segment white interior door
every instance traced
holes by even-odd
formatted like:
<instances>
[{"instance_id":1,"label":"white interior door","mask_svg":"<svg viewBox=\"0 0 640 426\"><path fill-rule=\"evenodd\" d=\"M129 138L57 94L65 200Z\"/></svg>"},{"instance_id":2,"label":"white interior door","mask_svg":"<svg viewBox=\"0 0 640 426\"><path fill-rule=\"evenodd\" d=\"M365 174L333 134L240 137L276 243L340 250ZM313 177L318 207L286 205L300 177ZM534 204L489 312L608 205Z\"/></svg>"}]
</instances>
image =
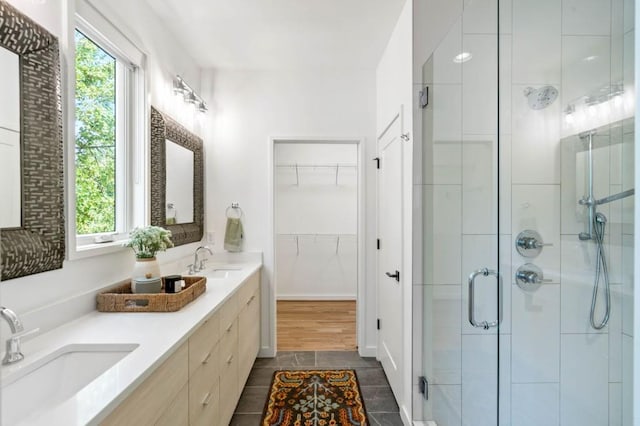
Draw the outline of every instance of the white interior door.
<instances>
[{"instance_id":1,"label":"white interior door","mask_svg":"<svg viewBox=\"0 0 640 426\"><path fill-rule=\"evenodd\" d=\"M402 393L403 333L407 331L403 329L402 319L403 315L402 300L404 274L401 270L402 258L402 182L403 144L401 136L401 116L399 113L393 120L378 140L379 171L378 176L378 230L380 241L380 247L378 261L378 314L379 322L378 345L378 355L397 400L401 400Z\"/></svg>"}]
</instances>

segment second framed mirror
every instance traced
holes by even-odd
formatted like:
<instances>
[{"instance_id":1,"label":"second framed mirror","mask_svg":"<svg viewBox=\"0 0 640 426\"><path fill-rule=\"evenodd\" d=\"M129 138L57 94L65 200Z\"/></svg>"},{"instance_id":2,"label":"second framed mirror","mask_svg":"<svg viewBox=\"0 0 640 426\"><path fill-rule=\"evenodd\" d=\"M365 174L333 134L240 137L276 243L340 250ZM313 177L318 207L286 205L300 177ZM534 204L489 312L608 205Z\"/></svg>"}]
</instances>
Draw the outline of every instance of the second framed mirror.
<instances>
[{"instance_id":1,"label":"second framed mirror","mask_svg":"<svg viewBox=\"0 0 640 426\"><path fill-rule=\"evenodd\" d=\"M168 229L172 232L172 240L176 246L201 240L203 235L203 144L201 139L171 118L152 107L151 112L151 224Z\"/></svg>"}]
</instances>

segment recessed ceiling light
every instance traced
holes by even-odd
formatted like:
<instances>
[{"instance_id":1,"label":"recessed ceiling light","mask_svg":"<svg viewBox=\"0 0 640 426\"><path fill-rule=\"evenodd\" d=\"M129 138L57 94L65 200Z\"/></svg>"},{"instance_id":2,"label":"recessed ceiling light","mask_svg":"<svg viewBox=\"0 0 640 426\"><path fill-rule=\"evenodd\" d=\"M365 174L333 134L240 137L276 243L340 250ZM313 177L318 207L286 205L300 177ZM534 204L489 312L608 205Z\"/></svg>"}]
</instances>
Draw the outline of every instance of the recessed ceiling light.
<instances>
[{"instance_id":1,"label":"recessed ceiling light","mask_svg":"<svg viewBox=\"0 0 640 426\"><path fill-rule=\"evenodd\" d=\"M584 61L591 62L589 61L593 61L599 57L595 55L590 55L592 56L588 56L584 58Z\"/></svg>"},{"instance_id":2,"label":"recessed ceiling light","mask_svg":"<svg viewBox=\"0 0 640 426\"><path fill-rule=\"evenodd\" d=\"M454 57L453 62L456 63L463 63L468 61L472 59L472 54L469 52L462 52Z\"/></svg>"}]
</instances>

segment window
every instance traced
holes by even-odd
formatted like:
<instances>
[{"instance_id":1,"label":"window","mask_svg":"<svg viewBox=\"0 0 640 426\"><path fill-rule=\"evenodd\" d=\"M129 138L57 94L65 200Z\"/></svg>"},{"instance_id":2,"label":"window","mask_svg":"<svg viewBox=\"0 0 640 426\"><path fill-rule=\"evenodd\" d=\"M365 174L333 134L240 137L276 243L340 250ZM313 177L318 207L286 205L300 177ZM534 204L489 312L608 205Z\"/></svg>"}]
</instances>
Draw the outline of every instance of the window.
<instances>
[{"instance_id":1,"label":"window","mask_svg":"<svg viewBox=\"0 0 640 426\"><path fill-rule=\"evenodd\" d=\"M144 80L139 64L143 61L143 55L113 25L97 14L86 2L79 2L83 16L77 15L77 27L74 33L75 51L75 92L73 98L75 105L73 160L75 194L69 194L71 203L70 218L75 225L75 238L71 253L94 249L96 243L116 241L118 246L132 228L144 220L145 202L140 200L140 192L145 186L143 169L145 150L140 145L146 140L143 96Z\"/></svg>"},{"instance_id":2,"label":"window","mask_svg":"<svg viewBox=\"0 0 640 426\"><path fill-rule=\"evenodd\" d=\"M121 207L117 201L117 191L122 186L122 182L116 182L116 172L122 165L117 151L123 151L116 145L122 145L124 141L117 134L117 111L118 103L117 88L119 81L116 70L118 68L116 59L77 29L75 33L76 51L76 88L75 159L76 181L76 234L81 235L107 233L116 233L118 229L117 210Z\"/></svg>"}]
</instances>

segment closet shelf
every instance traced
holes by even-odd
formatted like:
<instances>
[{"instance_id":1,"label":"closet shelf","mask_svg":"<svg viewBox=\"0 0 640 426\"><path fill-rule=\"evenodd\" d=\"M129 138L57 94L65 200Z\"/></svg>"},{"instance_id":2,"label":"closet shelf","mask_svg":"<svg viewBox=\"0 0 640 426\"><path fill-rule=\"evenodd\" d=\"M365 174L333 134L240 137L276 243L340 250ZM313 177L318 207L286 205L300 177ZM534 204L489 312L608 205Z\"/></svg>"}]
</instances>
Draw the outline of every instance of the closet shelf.
<instances>
[{"instance_id":1,"label":"closet shelf","mask_svg":"<svg viewBox=\"0 0 640 426\"><path fill-rule=\"evenodd\" d=\"M277 164L276 167L278 169L294 169L296 173L296 186L299 186L300 182L299 177L299 173L300 169L335 169L335 185L338 185L338 178L340 169L357 169L357 164L349 163L323 163L313 164L296 163L292 164Z\"/></svg>"},{"instance_id":2,"label":"closet shelf","mask_svg":"<svg viewBox=\"0 0 640 426\"><path fill-rule=\"evenodd\" d=\"M340 239L346 237L356 237L356 234L321 234L323 233L309 234L297 233L289 234L279 233L278 236L291 237L293 238L296 244L296 255L300 255L300 251L299 238L302 237L317 237L336 238L336 254L339 254Z\"/></svg>"}]
</instances>

